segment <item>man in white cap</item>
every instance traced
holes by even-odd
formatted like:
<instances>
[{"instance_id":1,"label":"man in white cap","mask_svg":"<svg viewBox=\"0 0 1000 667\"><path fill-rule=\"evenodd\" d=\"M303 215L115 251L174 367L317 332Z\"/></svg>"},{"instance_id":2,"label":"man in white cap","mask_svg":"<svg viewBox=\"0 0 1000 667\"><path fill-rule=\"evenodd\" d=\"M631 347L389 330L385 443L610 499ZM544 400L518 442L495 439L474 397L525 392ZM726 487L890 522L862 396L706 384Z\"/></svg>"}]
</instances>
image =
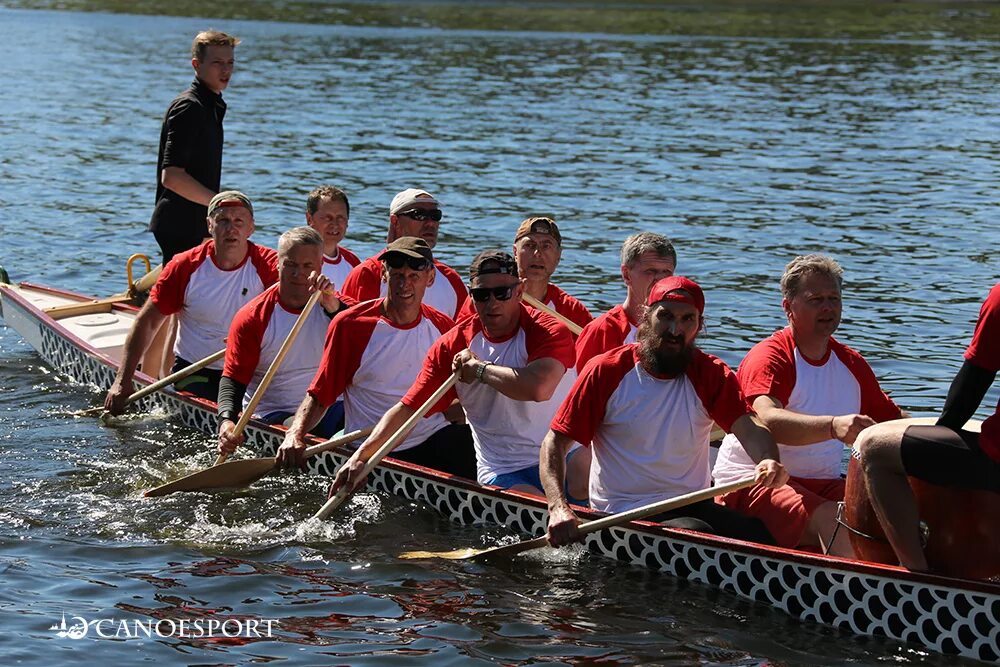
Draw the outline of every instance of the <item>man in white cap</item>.
<instances>
[{"instance_id":1,"label":"man in white cap","mask_svg":"<svg viewBox=\"0 0 1000 667\"><path fill-rule=\"evenodd\" d=\"M121 414L132 389L133 375L153 335L168 316L178 314L178 331L174 346L175 358L174 370L179 370L223 348L230 323L238 309L278 281L277 256L274 250L256 245L248 240L255 228L252 204L247 196L237 191L226 191L213 196L208 205L207 225L211 238L198 246L176 255L167 263L151 291L149 299L140 311L126 340L122 362L115 379L106 396L104 408L112 414ZM218 361L179 382L176 387L213 401L217 398L222 362Z\"/></svg>"},{"instance_id":2,"label":"man in white cap","mask_svg":"<svg viewBox=\"0 0 1000 667\"><path fill-rule=\"evenodd\" d=\"M390 204L387 244L406 236L422 238L432 250L436 246L442 214L438 202L430 193L419 189L411 188L398 193ZM435 271L423 302L450 317L457 317L468 296L466 288L460 276L454 269L435 259L434 264ZM340 293L349 299L359 302L375 299L385 295L386 285L382 279L382 265L379 252L353 269L340 288Z\"/></svg>"}]
</instances>

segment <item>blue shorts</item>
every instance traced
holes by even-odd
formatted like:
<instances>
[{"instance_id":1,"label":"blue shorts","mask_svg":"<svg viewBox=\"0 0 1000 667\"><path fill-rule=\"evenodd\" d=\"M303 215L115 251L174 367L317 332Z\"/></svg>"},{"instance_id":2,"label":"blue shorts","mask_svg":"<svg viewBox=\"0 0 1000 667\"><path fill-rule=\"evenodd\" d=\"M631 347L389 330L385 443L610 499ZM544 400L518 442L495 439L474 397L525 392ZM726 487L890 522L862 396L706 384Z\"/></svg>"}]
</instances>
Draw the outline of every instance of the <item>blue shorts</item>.
<instances>
[{"instance_id":1,"label":"blue shorts","mask_svg":"<svg viewBox=\"0 0 1000 667\"><path fill-rule=\"evenodd\" d=\"M319 423L309 433L324 438L330 438L344 427L344 410L342 401L338 401L331 405ZM269 424L277 425L281 424L290 417L295 415L294 413L282 411L274 411L262 417L262 421Z\"/></svg>"},{"instance_id":2,"label":"blue shorts","mask_svg":"<svg viewBox=\"0 0 1000 667\"><path fill-rule=\"evenodd\" d=\"M500 487L504 489L508 489L518 485L528 485L543 491L542 483L540 477L540 465L534 465L519 470L494 476L487 484ZM576 504L587 506L587 501L576 499L570 496L568 490L564 484L564 489L570 502ZM575 448L566 455L567 467L569 462L582 448Z\"/></svg>"}]
</instances>

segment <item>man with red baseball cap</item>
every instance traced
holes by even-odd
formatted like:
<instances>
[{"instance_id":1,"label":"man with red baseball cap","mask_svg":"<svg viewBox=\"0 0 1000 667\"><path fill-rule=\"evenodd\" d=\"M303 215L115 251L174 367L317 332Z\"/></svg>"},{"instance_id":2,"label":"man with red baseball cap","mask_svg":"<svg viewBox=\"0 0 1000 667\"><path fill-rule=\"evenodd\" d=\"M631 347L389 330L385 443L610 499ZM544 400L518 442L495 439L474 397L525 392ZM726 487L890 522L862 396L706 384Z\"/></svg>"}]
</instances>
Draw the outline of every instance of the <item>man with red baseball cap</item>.
<instances>
[{"instance_id":1,"label":"man with red baseball cap","mask_svg":"<svg viewBox=\"0 0 1000 667\"><path fill-rule=\"evenodd\" d=\"M837 503L844 499L845 485L841 472L845 444L851 445L862 430L878 422L900 418L901 410L881 389L874 373L860 354L832 338L841 320L842 267L829 257L815 254L797 257L788 264L781 279L782 301L789 325L753 347L739 366L738 377L743 393L778 442L781 459L791 476L790 484L777 489L756 486L726 494L720 500L730 508L762 519L781 547L816 547L834 555L850 557L854 556L846 531L836 531ZM738 438L731 434L724 439L713 472L716 483L722 484L748 476L754 465Z\"/></svg>"},{"instance_id":2,"label":"man with red baseball cap","mask_svg":"<svg viewBox=\"0 0 1000 667\"><path fill-rule=\"evenodd\" d=\"M713 420L726 429L738 433L754 460L756 480L770 489L781 486L788 479L773 439L742 395L734 373L720 359L702 352L694 342L703 325L704 295L699 285L686 277L672 276L653 284L635 342L596 356L580 375L552 421L541 450L541 477L549 503L548 539L554 547L580 540L578 521L564 494L564 453L576 442L593 449L589 486L591 508L617 513L711 486L709 451ZM771 536L758 519L748 518L709 500L654 518L669 526L698 530L771 544Z\"/></svg>"}]
</instances>

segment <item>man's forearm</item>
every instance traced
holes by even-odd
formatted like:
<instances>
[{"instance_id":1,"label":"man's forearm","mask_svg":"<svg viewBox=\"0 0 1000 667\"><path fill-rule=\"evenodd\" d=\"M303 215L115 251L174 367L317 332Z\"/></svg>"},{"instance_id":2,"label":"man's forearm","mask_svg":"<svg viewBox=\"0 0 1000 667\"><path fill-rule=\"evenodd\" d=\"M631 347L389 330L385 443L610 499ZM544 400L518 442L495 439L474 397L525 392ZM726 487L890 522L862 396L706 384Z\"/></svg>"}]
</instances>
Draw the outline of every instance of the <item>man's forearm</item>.
<instances>
[{"instance_id":1,"label":"man's forearm","mask_svg":"<svg viewBox=\"0 0 1000 667\"><path fill-rule=\"evenodd\" d=\"M565 463L566 453L572 442L568 437L550 430L542 441L540 453L540 476L544 492L550 509L560 505L569 505L565 493L565 480L566 476Z\"/></svg>"},{"instance_id":2,"label":"man's forearm","mask_svg":"<svg viewBox=\"0 0 1000 667\"><path fill-rule=\"evenodd\" d=\"M115 381L124 384L130 382L141 359L154 333L166 318L158 311L152 301L147 302L137 317L132 328L127 337L123 349L123 357Z\"/></svg>"},{"instance_id":3,"label":"man's forearm","mask_svg":"<svg viewBox=\"0 0 1000 667\"><path fill-rule=\"evenodd\" d=\"M161 174L161 182L164 187L195 203L208 206L212 198L216 194L196 180L181 167L165 167Z\"/></svg>"},{"instance_id":4,"label":"man's forearm","mask_svg":"<svg viewBox=\"0 0 1000 667\"><path fill-rule=\"evenodd\" d=\"M756 415L745 414L734 422L732 431L736 435L744 449L755 463L768 459L780 462L780 454L773 436Z\"/></svg>"},{"instance_id":5,"label":"man's forearm","mask_svg":"<svg viewBox=\"0 0 1000 667\"><path fill-rule=\"evenodd\" d=\"M936 425L944 426L956 431L962 429L978 408L996 377L995 373L966 361L953 380L941 415Z\"/></svg>"},{"instance_id":6,"label":"man's forearm","mask_svg":"<svg viewBox=\"0 0 1000 667\"><path fill-rule=\"evenodd\" d=\"M831 430L831 421L834 415L808 415L799 413L783 408L771 408L766 411L759 411L757 417L773 435L774 439L786 445L796 446L813 444L827 440L833 437Z\"/></svg>"},{"instance_id":7,"label":"man's forearm","mask_svg":"<svg viewBox=\"0 0 1000 667\"><path fill-rule=\"evenodd\" d=\"M289 428L288 434L298 439L304 438L305 434L312 430L318 423L329 407L321 403L310 394L307 393L295 414L292 425Z\"/></svg>"},{"instance_id":8,"label":"man's forearm","mask_svg":"<svg viewBox=\"0 0 1000 667\"><path fill-rule=\"evenodd\" d=\"M538 402L547 400L551 397L563 374L556 374L549 365L533 366L535 362L524 367L513 368L491 364L484 369L481 381L513 400Z\"/></svg>"}]
</instances>

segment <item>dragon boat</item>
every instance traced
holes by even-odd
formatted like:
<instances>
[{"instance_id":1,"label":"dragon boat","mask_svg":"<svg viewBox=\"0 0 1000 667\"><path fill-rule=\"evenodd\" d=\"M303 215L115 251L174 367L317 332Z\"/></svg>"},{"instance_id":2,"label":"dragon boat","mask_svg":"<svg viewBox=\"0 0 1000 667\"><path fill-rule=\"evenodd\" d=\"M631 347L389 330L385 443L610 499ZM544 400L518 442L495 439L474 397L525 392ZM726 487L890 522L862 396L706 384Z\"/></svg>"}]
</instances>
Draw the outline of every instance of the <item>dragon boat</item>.
<instances>
[{"instance_id":1,"label":"dragon boat","mask_svg":"<svg viewBox=\"0 0 1000 667\"><path fill-rule=\"evenodd\" d=\"M909 572L903 568L762 545L637 521L588 535L585 547L596 554L713 586L777 608L798 619L820 623L862 636L882 636L916 645L927 650L993 662L1000 661L1000 583ZM107 387L113 382L126 336L138 310L124 298L96 299L64 290L27 283L12 284L0 268L0 315L56 372L77 383ZM369 477L368 491L389 493L427 504L451 520L464 524L497 524L530 536L544 535L547 515L545 498L490 487L387 457ZM216 404L166 387L141 399L137 407L142 410L159 409L206 435L216 433ZM252 420L246 431L247 445L260 456L273 456L283 439L284 429ZM311 474L332 476L348 455L342 450L329 450L308 460ZM138 371L134 379L139 387L153 383L154 379ZM582 509L578 512L583 520L598 518L599 514Z\"/></svg>"}]
</instances>

